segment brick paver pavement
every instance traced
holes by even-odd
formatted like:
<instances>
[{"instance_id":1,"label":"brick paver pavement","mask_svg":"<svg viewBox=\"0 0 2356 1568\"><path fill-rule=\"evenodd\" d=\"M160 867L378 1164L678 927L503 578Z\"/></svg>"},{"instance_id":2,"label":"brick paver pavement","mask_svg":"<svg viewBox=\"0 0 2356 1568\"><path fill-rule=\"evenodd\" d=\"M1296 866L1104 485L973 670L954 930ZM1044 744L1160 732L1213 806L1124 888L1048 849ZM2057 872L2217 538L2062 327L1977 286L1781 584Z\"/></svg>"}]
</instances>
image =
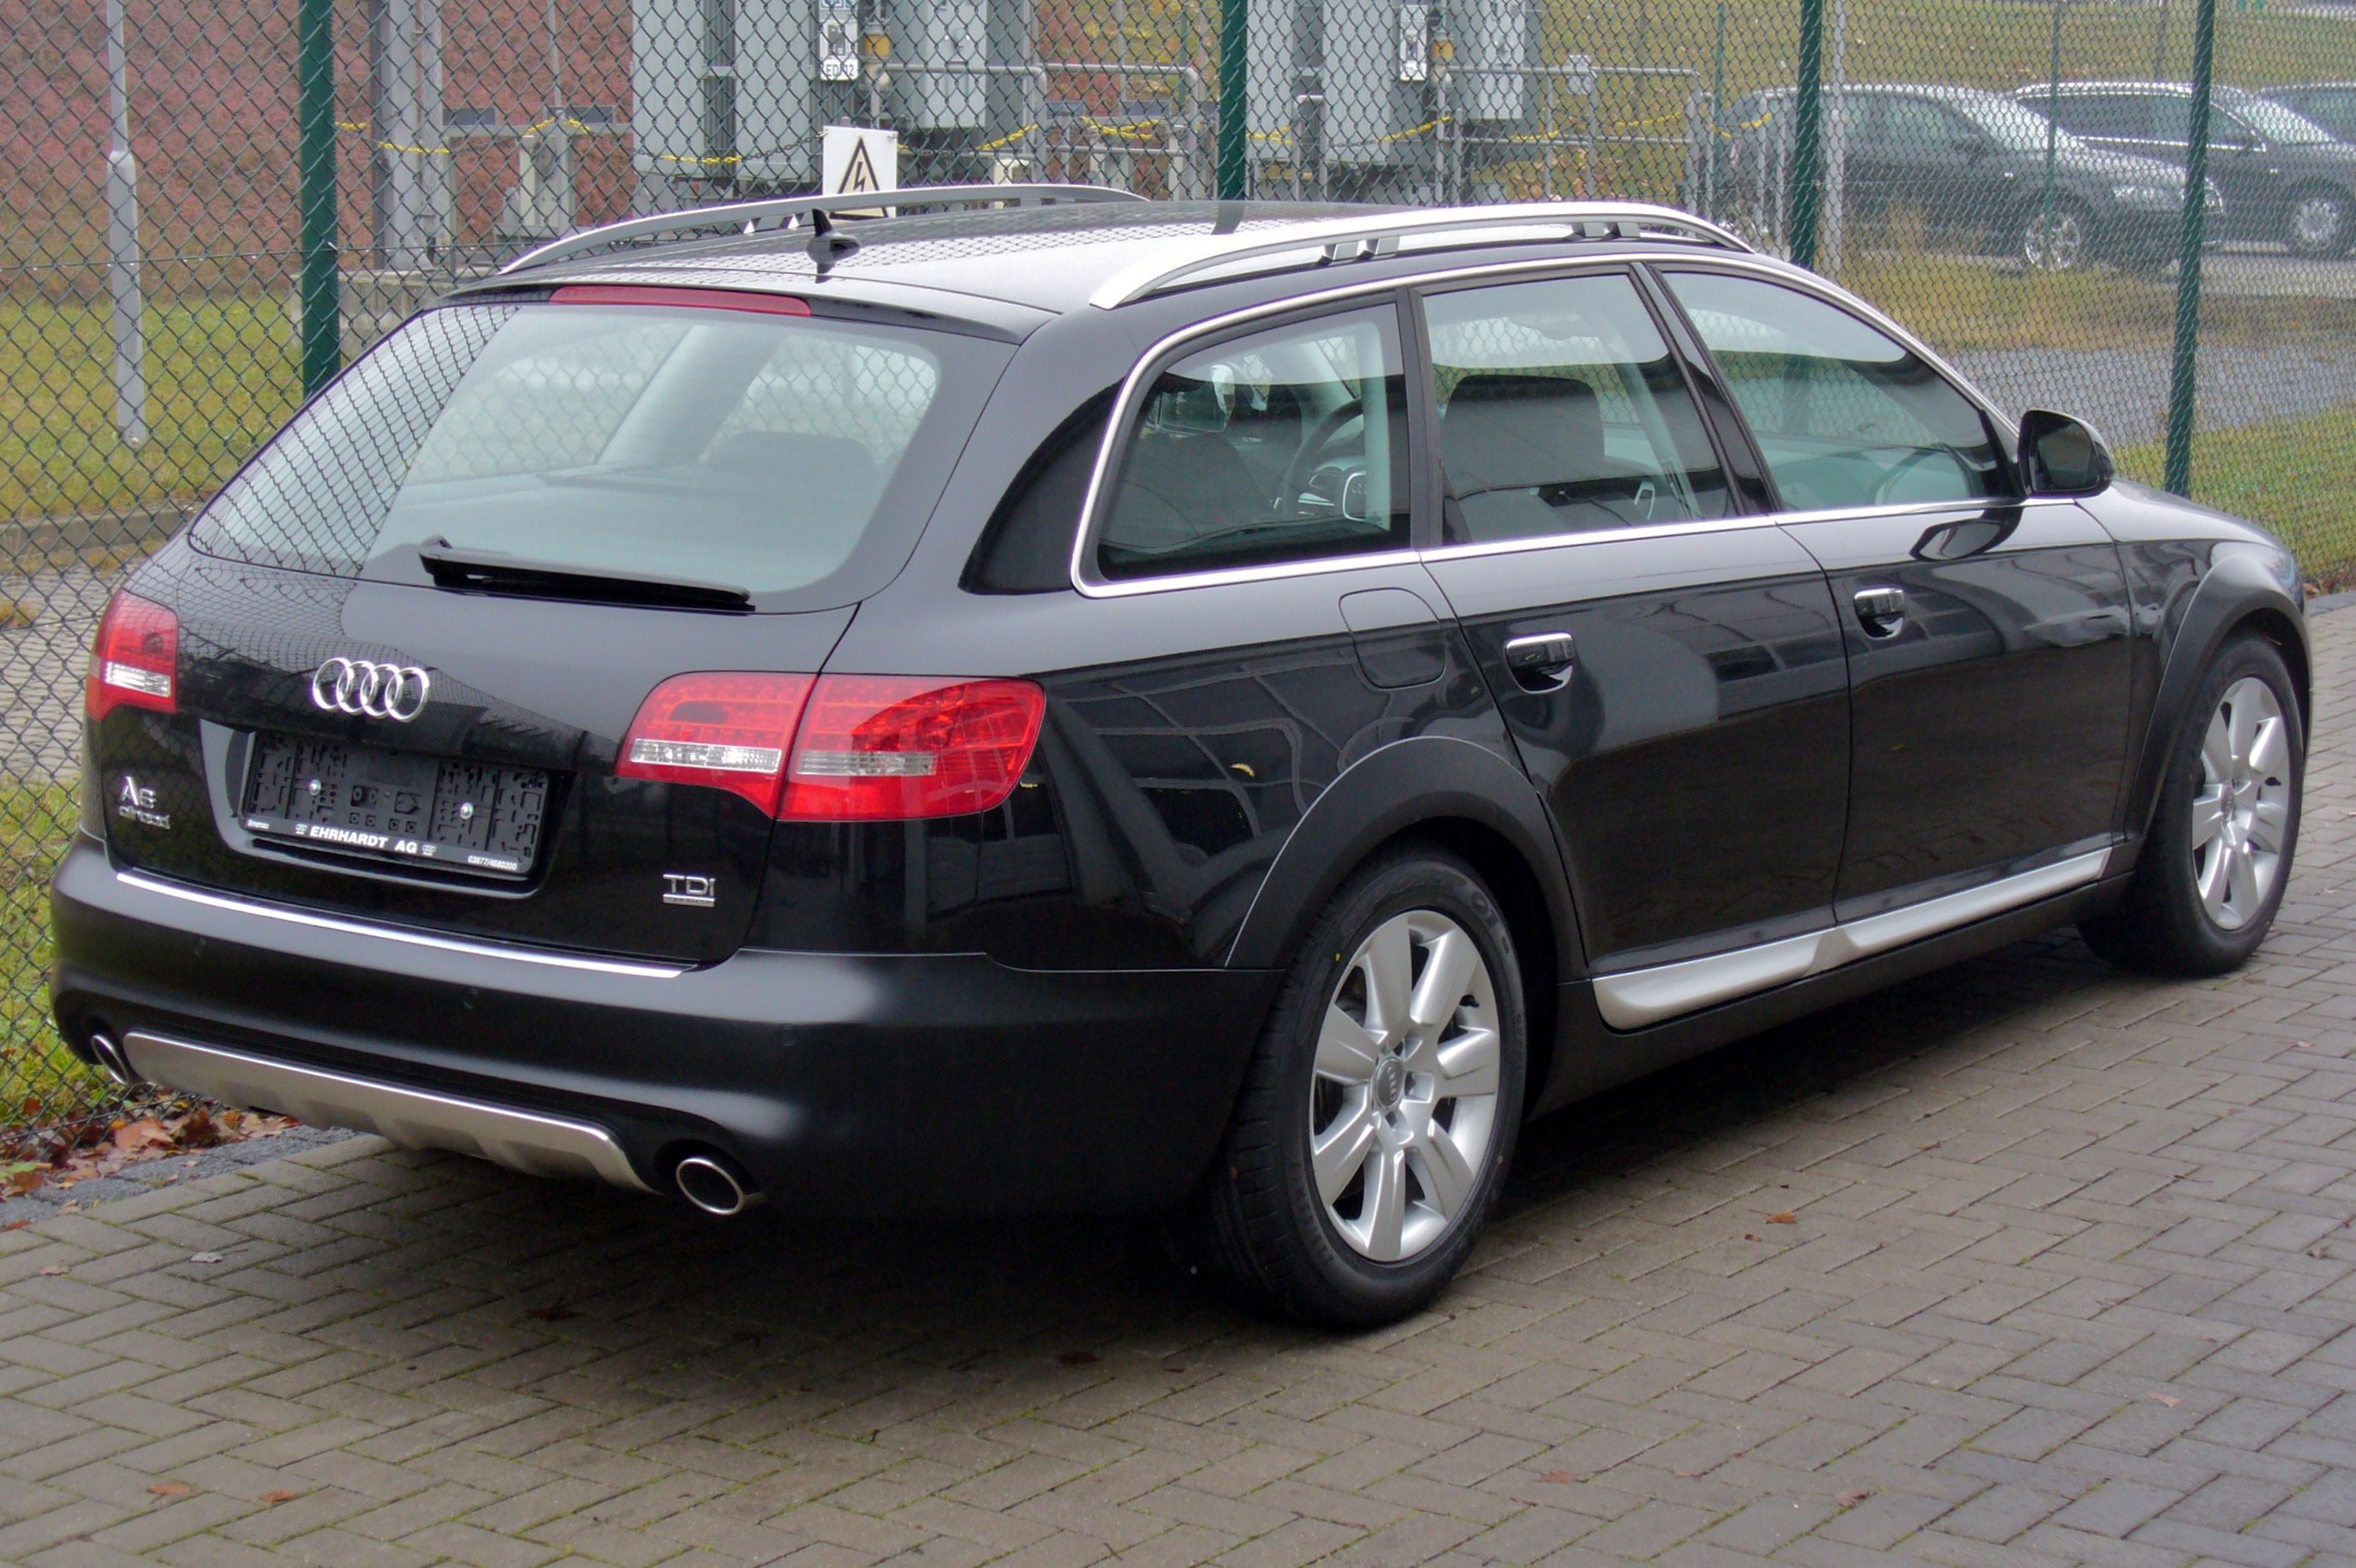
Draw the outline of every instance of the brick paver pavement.
<instances>
[{"instance_id":1,"label":"brick paver pavement","mask_svg":"<svg viewBox=\"0 0 2356 1568\"><path fill-rule=\"evenodd\" d=\"M2356 1563L2356 613L2319 621L2320 717L2299 872L2272 942L2247 972L2209 984L2159 984L2108 971L2066 936L2029 944L1762 1038L1534 1128L1505 1219L1438 1310L1384 1334L1333 1339L1240 1320L1170 1272L1135 1225L851 1228L775 1220L710 1228L643 1199L548 1185L364 1139L0 1234L0 1562L29 1563L625 1564L1029 1564L1348 1562L2040 1564Z\"/></svg>"}]
</instances>

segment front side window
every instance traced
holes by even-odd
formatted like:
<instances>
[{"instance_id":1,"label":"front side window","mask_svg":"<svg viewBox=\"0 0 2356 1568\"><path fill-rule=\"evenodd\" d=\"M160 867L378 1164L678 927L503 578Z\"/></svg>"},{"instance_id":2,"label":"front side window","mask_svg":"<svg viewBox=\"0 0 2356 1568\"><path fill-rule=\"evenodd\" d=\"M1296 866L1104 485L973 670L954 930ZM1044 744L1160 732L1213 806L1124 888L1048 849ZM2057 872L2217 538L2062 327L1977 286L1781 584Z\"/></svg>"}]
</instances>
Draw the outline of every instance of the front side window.
<instances>
[{"instance_id":1,"label":"front side window","mask_svg":"<svg viewBox=\"0 0 2356 1568\"><path fill-rule=\"evenodd\" d=\"M1728 507L1724 479L1680 371L1630 278L1619 273L1472 288L1430 296L1425 303L1439 410L1439 445L1447 479L1446 528L1450 542L1490 542L1722 516Z\"/></svg>"},{"instance_id":2,"label":"front side window","mask_svg":"<svg viewBox=\"0 0 2356 1568\"><path fill-rule=\"evenodd\" d=\"M1669 283L1713 357L1752 432L1787 510L1802 510L1985 499L2009 494L2009 479L1996 440L1979 409L1919 357L1883 332L1810 293L1761 280L1703 272L1669 273Z\"/></svg>"},{"instance_id":3,"label":"front side window","mask_svg":"<svg viewBox=\"0 0 2356 1568\"><path fill-rule=\"evenodd\" d=\"M1155 376L1127 432L1097 549L1097 569L1108 581L1300 560L1407 548L1411 513L1405 394L1396 312L1388 304L1265 330L1192 353Z\"/></svg>"}]
</instances>

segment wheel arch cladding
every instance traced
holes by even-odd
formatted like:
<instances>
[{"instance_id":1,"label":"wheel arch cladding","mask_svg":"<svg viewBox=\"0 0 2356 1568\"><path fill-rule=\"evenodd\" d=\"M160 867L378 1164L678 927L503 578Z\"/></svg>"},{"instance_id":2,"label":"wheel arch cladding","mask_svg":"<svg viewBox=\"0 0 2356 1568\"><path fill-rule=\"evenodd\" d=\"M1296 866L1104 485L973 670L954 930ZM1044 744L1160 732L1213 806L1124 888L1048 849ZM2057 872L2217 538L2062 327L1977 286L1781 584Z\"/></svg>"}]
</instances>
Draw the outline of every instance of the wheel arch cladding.
<instances>
[{"instance_id":1,"label":"wheel arch cladding","mask_svg":"<svg viewBox=\"0 0 2356 1568\"><path fill-rule=\"evenodd\" d=\"M1529 1022L1527 1103L1536 1104L1551 1066L1558 985L1584 975L1577 921L1552 827L1534 787L1516 764L1477 743L1448 737L1424 736L1394 742L1361 760L1327 788L1294 830L1271 867L1229 954L1230 965L1279 969L1291 961L1308 928L1344 880L1367 860L1398 844L1417 840L1453 853L1470 864L1495 894L1516 943Z\"/></svg>"},{"instance_id":2,"label":"wheel arch cladding","mask_svg":"<svg viewBox=\"0 0 2356 1568\"><path fill-rule=\"evenodd\" d=\"M2134 784L2125 804L2124 827L2138 837L2147 832L2174 741L2211 660L2232 637L2254 632L2278 647L2291 673L2303 734L2311 722L2310 660L2301 606L2273 565L2274 551L2253 547L2220 548L2187 604L2168 649L2162 677L2146 733L2137 751Z\"/></svg>"}]
</instances>

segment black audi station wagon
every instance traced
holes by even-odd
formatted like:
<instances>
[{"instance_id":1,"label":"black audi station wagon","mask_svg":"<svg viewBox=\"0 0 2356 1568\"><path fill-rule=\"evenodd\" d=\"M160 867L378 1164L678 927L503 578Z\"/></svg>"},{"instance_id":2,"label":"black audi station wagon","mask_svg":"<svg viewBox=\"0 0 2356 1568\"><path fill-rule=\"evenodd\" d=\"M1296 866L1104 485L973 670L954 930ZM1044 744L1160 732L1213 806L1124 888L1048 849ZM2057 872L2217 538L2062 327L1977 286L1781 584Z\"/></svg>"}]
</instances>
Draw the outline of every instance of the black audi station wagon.
<instances>
[{"instance_id":1,"label":"black audi station wagon","mask_svg":"<svg viewBox=\"0 0 2356 1568\"><path fill-rule=\"evenodd\" d=\"M86 816L54 885L56 1014L71 1046L120 1076L734 1211L769 1196L803 1212L1155 1211L1246 1301L1325 1325L1379 1323L1431 1299L1474 1244L1526 1118L1765 1026L2062 923L2120 963L2181 975L2227 970L2253 952L2281 901L2297 837L2309 663L2295 561L2261 529L2117 479L2097 437L2057 413L2009 421L1885 316L1703 221L1663 208L1596 203L1432 211L1141 202L1080 187L903 191L894 217L829 219L827 198L778 199L639 220L562 240L423 310L311 401L111 603L90 665Z\"/></svg>"}]
</instances>

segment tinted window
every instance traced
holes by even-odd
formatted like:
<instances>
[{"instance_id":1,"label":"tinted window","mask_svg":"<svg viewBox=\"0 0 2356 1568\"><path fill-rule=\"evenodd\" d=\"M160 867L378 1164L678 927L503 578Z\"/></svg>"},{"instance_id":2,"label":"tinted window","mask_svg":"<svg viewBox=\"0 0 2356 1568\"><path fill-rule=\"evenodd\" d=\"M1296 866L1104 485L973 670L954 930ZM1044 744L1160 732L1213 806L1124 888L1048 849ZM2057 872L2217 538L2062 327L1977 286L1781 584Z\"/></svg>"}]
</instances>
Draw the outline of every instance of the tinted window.
<instances>
[{"instance_id":1,"label":"tinted window","mask_svg":"<svg viewBox=\"0 0 2356 1568\"><path fill-rule=\"evenodd\" d=\"M2356 91L2342 90L2319 90L2292 100L2292 105L2309 119L2320 124L2344 140L2356 135Z\"/></svg>"},{"instance_id":2,"label":"tinted window","mask_svg":"<svg viewBox=\"0 0 2356 1568\"><path fill-rule=\"evenodd\" d=\"M1917 154L1947 150L1965 135L1965 127L1944 108L1918 98L1890 96L1877 100L1878 139L1898 151Z\"/></svg>"},{"instance_id":3,"label":"tinted window","mask_svg":"<svg viewBox=\"0 0 2356 1568\"><path fill-rule=\"evenodd\" d=\"M1451 540L1479 542L1719 516L1727 508L1723 479L1681 375L1630 278L1607 275L1510 284L1436 294L1425 302L1440 410L1440 447L1448 484L1447 527Z\"/></svg>"},{"instance_id":4,"label":"tinted window","mask_svg":"<svg viewBox=\"0 0 2356 1568\"><path fill-rule=\"evenodd\" d=\"M2150 102L2143 98L2111 94L2063 94L2059 99L2059 118L2063 127L2077 134L2099 138L2150 140L2154 133ZM2045 102L2043 96L2033 96L2032 103Z\"/></svg>"},{"instance_id":5,"label":"tinted window","mask_svg":"<svg viewBox=\"0 0 2356 1568\"><path fill-rule=\"evenodd\" d=\"M1983 498L2004 493L2008 482L1988 424L1973 403L1904 346L1849 314L1801 291L1754 279L1692 272L1670 274L1672 287L1718 364L1762 450L1786 508L1798 510Z\"/></svg>"},{"instance_id":6,"label":"tinted window","mask_svg":"<svg viewBox=\"0 0 2356 1568\"><path fill-rule=\"evenodd\" d=\"M808 588L838 573L880 516L921 516L971 421L1004 350L953 336L744 311L669 306L534 304L433 310L402 328L305 409L221 492L191 535L198 549L231 558L347 575L425 540L594 570L703 579L773 594Z\"/></svg>"},{"instance_id":7,"label":"tinted window","mask_svg":"<svg viewBox=\"0 0 2356 1568\"><path fill-rule=\"evenodd\" d=\"M1116 579L1405 548L1408 542L1409 496L1405 399L1395 312L1387 305L1267 330L1192 353L1160 373L1145 394L1127 439L1098 549L1098 571Z\"/></svg>"}]
</instances>

